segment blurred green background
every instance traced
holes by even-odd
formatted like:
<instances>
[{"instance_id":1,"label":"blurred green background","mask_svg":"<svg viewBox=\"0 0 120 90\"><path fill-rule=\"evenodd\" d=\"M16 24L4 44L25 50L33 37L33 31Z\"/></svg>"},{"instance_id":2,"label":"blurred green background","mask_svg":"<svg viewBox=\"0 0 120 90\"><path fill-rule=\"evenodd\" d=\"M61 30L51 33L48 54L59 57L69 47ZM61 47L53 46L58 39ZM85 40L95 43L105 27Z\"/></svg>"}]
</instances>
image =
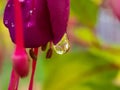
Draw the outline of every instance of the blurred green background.
<instances>
[{"instance_id":1,"label":"blurred green background","mask_svg":"<svg viewBox=\"0 0 120 90\"><path fill-rule=\"evenodd\" d=\"M100 5L102 4L102 0L71 0L71 6L70 17L68 25L68 31L67 31L71 47L70 51L66 54L62 55L57 55L54 51L54 53L51 59L47 59L45 58L46 52L41 52L40 50L39 57L37 63L37 65L34 84L34 89L32 90L120 90L120 60L119 62L120 57L119 48L117 50L111 47L108 49L101 48L102 46L99 41L94 34L95 29L94 28L96 25L99 13L98 13L100 9ZM1 69L0 76L0 90L7 90L8 85L9 83L10 75L12 67L11 60L11 56L14 50L14 45L11 40L9 36L9 33L7 29L3 24L3 13L5 6L7 0L0 0L0 51L3 55L4 56L4 60L0 60ZM30 78L30 74L27 78L23 79L20 80L19 90L27 90Z\"/></svg>"}]
</instances>

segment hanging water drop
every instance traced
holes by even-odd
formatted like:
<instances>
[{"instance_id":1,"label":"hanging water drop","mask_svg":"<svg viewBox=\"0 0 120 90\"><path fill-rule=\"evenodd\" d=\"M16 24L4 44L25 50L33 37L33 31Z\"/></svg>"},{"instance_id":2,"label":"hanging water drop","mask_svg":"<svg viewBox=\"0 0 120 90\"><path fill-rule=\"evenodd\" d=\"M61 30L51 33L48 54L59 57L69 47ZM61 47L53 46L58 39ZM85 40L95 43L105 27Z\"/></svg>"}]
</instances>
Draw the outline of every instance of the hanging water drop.
<instances>
[{"instance_id":1,"label":"hanging water drop","mask_svg":"<svg viewBox=\"0 0 120 90\"><path fill-rule=\"evenodd\" d=\"M64 35L60 41L60 42L57 43L59 44L54 45L54 49L57 54L61 54L61 55L67 52L68 52L69 48L70 50L70 46L67 36L67 34L64 34Z\"/></svg>"}]
</instances>

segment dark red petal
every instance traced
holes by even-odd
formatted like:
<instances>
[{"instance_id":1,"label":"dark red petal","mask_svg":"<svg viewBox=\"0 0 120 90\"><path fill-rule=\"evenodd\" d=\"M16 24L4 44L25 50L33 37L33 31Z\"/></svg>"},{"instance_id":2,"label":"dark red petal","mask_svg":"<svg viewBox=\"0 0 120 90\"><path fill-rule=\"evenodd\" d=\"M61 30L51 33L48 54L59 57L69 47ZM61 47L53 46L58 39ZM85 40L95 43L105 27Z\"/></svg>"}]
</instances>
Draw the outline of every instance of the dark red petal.
<instances>
[{"instance_id":1,"label":"dark red petal","mask_svg":"<svg viewBox=\"0 0 120 90\"><path fill-rule=\"evenodd\" d=\"M53 40L54 44L57 44L62 37L66 31L67 24L69 15L69 0L35 0L35 3L33 12L30 16L31 4L32 6L32 0L25 0L25 1L21 3L22 7L23 18L24 34L25 47L40 47L38 46L43 45L52 40ZM9 0L9 1L6 7L4 15L4 23L9 29L11 37L13 42L15 41L15 37L14 22L14 9L13 11L14 6L12 0Z\"/></svg>"},{"instance_id":2,"label":"dark red petal","mask_svg":"<svg viewBox=\"0 0 120 90\"><path fill-rule=\"evenodd\" d=\"M66 34L67 25L69 14L69 0L47 0L49 11L50 15L50 19L52 27L53 34L54 38L53 43L56 44L58 43L64 34L65 32Z\"/></svg>"}]
</instances>

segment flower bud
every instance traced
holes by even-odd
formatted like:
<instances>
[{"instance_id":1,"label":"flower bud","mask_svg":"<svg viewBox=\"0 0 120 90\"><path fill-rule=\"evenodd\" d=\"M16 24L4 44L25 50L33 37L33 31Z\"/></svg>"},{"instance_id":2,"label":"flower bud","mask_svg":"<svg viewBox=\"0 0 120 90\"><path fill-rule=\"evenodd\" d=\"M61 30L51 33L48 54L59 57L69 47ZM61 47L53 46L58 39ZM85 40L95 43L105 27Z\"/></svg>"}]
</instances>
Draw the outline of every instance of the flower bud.
<instances>
[{"instance_id":1,"label":"flower bud","mask_svg":"<svg viewBox=\"0 0 120 90\"><path fill-rule=\"evenodd\" d=\"M13 67L20 77L26 77L28 75L29 71L29 60L27 55L25 51L18 51L16 50L12 57L13 63Z\"/></svg>"}]
</instances>

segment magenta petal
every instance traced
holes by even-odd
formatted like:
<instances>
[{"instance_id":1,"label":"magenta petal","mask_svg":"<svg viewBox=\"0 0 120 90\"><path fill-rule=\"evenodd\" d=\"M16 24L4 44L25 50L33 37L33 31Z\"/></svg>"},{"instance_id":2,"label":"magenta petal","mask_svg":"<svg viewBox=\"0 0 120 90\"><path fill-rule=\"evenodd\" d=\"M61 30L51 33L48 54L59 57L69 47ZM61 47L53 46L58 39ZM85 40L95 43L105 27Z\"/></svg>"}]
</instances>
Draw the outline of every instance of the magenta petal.
<instances>
[{"instance_id":1,"label":"magenta petal","mask_svg":"<svg viewBox=\"0 0 120 90\"><path fill-rule=\"evenodd\" d=\"M69 12L69 0L35 0L35 4L33 6L33 0L24 0L24 2L21 2L21 6L23 18L21 19L23 19L24 37L24 43L26 48L33 48L38 47L42 45L44 45L48 42L53 40L54 44L57 44L62 37L66 31L67 24L68 20ZM14 13L14 9L13 0L9 0L5 9L4 18L4 23L6 27L8 27L12 41L15 43L15 32Z\"/></svg>"},{"instance_id":2,"label":"magenta petal","mask_svg":"<svg viewBox=\"0 0 120 90\"><path fill-rule=\"evenodd\" d=\"M69 14L69 0L47 0L49 11L50 15L50 19L52 27L53 34L54 36L54 41L53 39L54 44L57 44L60 40L64 34L65 32L66 34L67 25Z\"/></svg>"},{"instance_id":3,"label":"magenta petal","mask_svg":"<svg viewBox=\"0 0 120 90\"><path fill-rule=\"evenodd\" d=\"M21 3L21 5L23 17L24 34L24 39L25 47L29 48L32 47L38 47L45 44L50 41L51 41L53 36L52 35L50 23L49 16L49 14L46 2L45 0L36 0L34 7L33 9L32 6L32 0L25 0L25 1ZM8 27L12 41L15 42L15 34L14 13L14 9L13 0L9 0L6 6L4 16L4 23L6 27ZM32 11L30 10L35 9Z\"/></svg>"}]
</instances>

